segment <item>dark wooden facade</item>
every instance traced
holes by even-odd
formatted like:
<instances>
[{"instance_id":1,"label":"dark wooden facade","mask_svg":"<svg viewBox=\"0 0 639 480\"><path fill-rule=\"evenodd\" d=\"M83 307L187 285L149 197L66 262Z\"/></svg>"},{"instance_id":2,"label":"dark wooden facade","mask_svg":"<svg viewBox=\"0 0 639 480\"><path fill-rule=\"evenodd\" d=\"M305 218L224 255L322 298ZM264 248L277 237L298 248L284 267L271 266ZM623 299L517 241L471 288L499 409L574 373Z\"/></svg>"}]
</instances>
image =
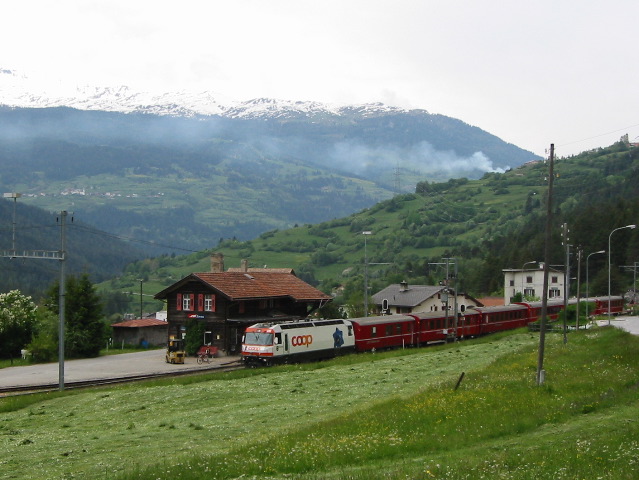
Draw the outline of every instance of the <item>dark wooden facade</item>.
<instances>
[{"instance_id":1,"label":"dark wooden facade","mask_svg":"<svg viewBox=\"0 0 639 480\"><path fill-rule=\"evenodd\" d=\"M239 354L242 336L246 327L257 322L270 321L282 321L306 318L311 312L331 300L329 296L302 281L290 270L251 269L246 271L211 272L207 273L193 273L155 295L155 298L166 301L167 306L168 336L183 337L190 322L195 321L204 323L206 332L202 342L214 346L230 355Z\"/></svg>"}]
</instances>

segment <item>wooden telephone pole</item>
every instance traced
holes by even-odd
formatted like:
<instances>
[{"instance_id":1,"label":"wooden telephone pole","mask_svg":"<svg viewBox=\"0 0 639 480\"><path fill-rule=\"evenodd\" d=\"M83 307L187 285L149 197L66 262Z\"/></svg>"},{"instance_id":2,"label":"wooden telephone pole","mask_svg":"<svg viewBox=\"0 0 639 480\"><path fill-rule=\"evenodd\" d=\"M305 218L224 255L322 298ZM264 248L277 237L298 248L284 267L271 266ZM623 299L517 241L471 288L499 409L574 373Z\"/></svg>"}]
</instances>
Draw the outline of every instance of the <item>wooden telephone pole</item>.
<instances>
[{"instance_id":1,"label":"wooden telephone pole","mask_svg":"<svg viewBox=\"0 0 639 480\"><path fill-rule=\"evenodd\" d=\"M549 273L550 255L551 230L552 224L552 195L554 172L554 143L550 147L549 172L549 179L547 201L547 214L545 232L544 261L544 269L541 318L540 323L540 338L538 354L537 379L536 379L538 387L545 382L545 372L543 368L545 341L545 335L547 312L548 280Z\"/></svg>"}]
</instances>

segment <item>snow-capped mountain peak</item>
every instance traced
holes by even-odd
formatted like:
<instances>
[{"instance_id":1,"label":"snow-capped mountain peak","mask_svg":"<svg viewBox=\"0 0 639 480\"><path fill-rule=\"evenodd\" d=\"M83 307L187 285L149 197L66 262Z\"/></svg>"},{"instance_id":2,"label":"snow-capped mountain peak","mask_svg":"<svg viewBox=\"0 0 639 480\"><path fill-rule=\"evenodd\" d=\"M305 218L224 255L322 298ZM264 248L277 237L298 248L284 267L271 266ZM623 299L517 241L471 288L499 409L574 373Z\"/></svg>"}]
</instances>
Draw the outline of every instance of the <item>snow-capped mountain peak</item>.
<instances>
[{"instance_id":1,"label":"snow-capped mountain peak","mask_svg":"<svg viewBox=\"0 0 639 480\"><path fill-rule=\"evenodd\" d=\"M59 85L49 85L42 87L14 70L0 68L0 104L12 107L31 108L67 107L83 110L91 110L191 117L217 115L233 118L256 118L265 117L276 118L296 116L339 115L355 109L361 114L366 115L403 111L403 109L377 104L371 104L356 106L341 106L324 104L319 102L282 100L259 98L243 101L231 100L220 94L209 91L177 91L158 94L133 90L126 86L80 86L70 87Z\"/></svg>"}]
</instances>

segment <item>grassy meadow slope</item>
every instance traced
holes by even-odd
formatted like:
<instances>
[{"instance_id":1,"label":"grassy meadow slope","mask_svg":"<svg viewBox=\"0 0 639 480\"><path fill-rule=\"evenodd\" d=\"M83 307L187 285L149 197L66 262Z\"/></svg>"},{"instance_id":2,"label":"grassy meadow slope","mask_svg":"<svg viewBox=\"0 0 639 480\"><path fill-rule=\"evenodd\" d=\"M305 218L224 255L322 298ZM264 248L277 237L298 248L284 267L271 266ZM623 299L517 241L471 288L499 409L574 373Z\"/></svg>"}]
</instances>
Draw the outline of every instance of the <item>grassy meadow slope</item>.
<instances>
[{"instance_id":1,"label":"grassy meadow slope","mask_svg":"<svg viewBox=\"0 0 639 480\"><path fill-rule=\"evenodd\" d=\"M538 336L520 331L445 346L343 357L335 361L208 375L109 388L0 399L0 445L4 454L0 462L5 478L31 479L38 464L38 478L166 479L305 478L318 479L531 478L576 478L632 479L639 473L638 454L639 373L638 338L610 327L570 334L567 346L556 335L547 335L544 387L534 385ZM458 389L453 389L462 371L466 374Z\"/></svg>"}]
</instances>

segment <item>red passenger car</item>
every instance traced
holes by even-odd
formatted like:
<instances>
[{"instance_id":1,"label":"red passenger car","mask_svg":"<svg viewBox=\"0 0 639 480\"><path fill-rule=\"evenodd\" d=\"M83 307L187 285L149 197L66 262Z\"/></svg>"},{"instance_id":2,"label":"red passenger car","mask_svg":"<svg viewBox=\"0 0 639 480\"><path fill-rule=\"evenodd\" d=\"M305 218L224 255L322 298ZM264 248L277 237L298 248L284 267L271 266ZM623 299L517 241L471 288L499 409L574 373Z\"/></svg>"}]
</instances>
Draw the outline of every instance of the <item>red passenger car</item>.
<instances>
[{"instance_id":1,"label":"red passenger car","mask_svg":"<svg viewBox=\"0 0 639 480\"><path fill-rule=\"evenodd\" d=\"M547 300L547 306L546 317L548 321L555 321L559 319L559 313L563 310L564 306L563 300ZM530 321L534 322L542 318L542 301L534 301L532 302L518 302L517 304L526 306L529 310L529 316L533 319Z\"/></svg>"},{"instance_id":2,"label":"red passenger car","mask_svg":"<svg viewBox=\"0 0 639 480\"><path fill-rule=\"evenodd\" d=\"M473 316L470 312L475 311L481 315L479 322L477 335L481 335L500 331L524 327L535 320L530 318L528 306L516 304L492 307L475 307L466 311L466 316Z\"/></svg>"},{"instance_id":3,"label":"red passenger car","mask_svg":"<svg viewBox=\"0 0 639 480\"><path fill-rule=\"evenodd\" d=\"M595 315L605 315L609 313L609 310L611 315L616 315L620 314L624 312L625 305L624 298L620 296L613 296L609 297L600 297L594 298L595 310L592 314Z\"/></svg>"},{"instance_id":4,"label":"red passenger car","mask_svg":"<svg viewBox=\"0 0 639 480\"><path fill-rule=\"evenodd\" d=\"M418 338L419 345L427 345L433 343L443 342L454 335L455 320L453 314L446 316L445 312L429 313L424 312L413 314L417 320Z\"/></svg>"},{"instance_id":5,"label":"red passenger car","mask_svg":"<svg viewBox=\"0 0 639 480\"><path fill-rule=\"evenodd\" d=\"M353 326L355 338L355 346L357 352L403 347L415 345L419 343L416 326L416 320L414 316L397 314L399 315L394 315L367 317L349 319Z\"/></svg>"}]
</instances>

